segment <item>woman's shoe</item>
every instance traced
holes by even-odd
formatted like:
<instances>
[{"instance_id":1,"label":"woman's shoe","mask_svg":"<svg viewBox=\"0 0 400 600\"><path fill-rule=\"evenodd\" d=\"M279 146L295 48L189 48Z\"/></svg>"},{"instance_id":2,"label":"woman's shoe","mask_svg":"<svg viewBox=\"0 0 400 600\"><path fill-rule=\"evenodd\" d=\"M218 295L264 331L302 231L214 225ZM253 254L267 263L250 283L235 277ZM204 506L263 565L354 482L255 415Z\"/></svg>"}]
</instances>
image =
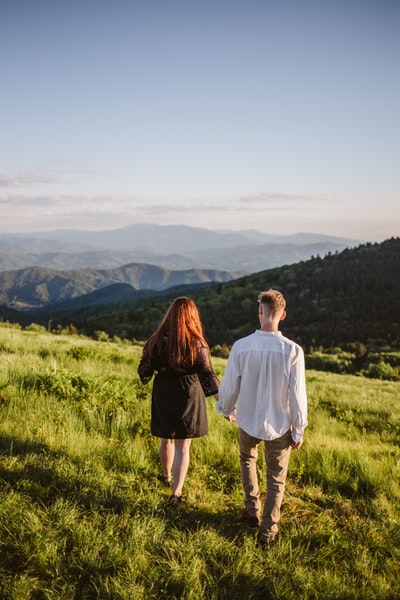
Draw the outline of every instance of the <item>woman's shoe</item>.
<instances>
[{"instance_id":1,"label":"woman's shoe","mask_svg":"<svg viewBox=\"0 0 400 600\"><path fill-rule=\"evenodd\" d=\"M178 505L182 504L186 502L185 498L181 495L182 496L178 496L173 494L174 495L171 495L168 501L170 505Z\"/></svg>"}]
</instances>

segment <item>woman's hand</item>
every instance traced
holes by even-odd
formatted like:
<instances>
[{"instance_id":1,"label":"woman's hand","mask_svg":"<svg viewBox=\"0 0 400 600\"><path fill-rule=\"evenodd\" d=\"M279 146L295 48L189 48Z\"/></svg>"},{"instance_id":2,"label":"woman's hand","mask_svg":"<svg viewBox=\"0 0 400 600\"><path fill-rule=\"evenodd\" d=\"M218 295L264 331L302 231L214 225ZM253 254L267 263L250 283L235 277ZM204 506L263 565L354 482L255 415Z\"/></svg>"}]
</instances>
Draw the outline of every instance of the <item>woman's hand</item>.
<instances>
[{"instance_id":1,"label":"woman's hand","mask_svg":"<svg viewBox=\"0 0 400 600\"><path fill-rule=\"evenodd\" d=\"M234 409L228 416L224 416L225 419L230 422L236 422L236 409Z\"/></svg>"},{"instance_id":2,"label":"woman's hand","mask_svg":"<svg viewBox=\"0 0 400 600\"><path fill-rule=\"evenodd\" d=\"M297 450L302 446L303 442L303 438L301 438L298 442L294 442L293 439L290 445L293 450Z\"/></svg>"}]
</instances>

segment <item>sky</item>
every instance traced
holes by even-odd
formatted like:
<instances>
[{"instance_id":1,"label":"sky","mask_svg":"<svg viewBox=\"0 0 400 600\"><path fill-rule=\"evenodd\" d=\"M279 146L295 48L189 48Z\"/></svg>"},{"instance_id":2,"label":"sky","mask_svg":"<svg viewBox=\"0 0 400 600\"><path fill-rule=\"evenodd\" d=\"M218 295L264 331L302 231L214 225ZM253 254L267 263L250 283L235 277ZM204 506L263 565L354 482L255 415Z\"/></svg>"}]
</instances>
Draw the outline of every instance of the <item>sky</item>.
<instances>
[{"instance_id":1,"label":"sky","mask_svg":"<svg viewBox=\"0 0 400 600\"><path fill-rule=\"evenodd\" d=\"M136 223L175 224L226 230L256 229L271 234L316 233L376 242L400 234L400 2L396 0L184 0L2 0L0 8L0 234L75 228L86 230L113 229Z\"/></svg>"}]
</instances>

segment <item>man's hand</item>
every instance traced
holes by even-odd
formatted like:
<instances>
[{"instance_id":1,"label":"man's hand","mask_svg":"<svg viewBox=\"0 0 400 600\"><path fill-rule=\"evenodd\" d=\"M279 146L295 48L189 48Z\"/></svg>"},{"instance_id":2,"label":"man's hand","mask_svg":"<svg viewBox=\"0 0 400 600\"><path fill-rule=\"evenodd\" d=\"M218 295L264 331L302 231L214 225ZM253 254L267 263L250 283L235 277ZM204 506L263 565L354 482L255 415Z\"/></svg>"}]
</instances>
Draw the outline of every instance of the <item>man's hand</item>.
<instances>
[{"instance_id":1,"label":"man's hand","mask_svg":"<svg viewBox=\"0 0 400 600\"><path fill-rule=\"evenodd\" d=\"M234 409L230 415L226 416L224 416L225 419L230 422L236 422L236 409Z\"/></svg>"},{"instance_id":2,"label":"man's hand","mask_svg":"<svg viewBox=\"0 0 400 600\"><path fill-rule=\"evenodd\" d=\"M303 438L301 438L298 442L294 442L293 439L290 445L293 450L297 450L302 446L303 442Z\"/></svg>"}]
</instances>

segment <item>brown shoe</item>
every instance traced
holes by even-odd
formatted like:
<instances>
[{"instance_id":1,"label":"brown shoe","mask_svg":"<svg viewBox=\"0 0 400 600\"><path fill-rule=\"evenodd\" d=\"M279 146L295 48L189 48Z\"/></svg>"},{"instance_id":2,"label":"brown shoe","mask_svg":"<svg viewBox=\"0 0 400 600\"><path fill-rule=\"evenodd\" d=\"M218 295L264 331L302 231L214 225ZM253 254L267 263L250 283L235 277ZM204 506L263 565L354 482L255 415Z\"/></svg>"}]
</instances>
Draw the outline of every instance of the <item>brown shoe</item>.
<instances>
[{"instance_id":1,"label":"brown shoe","mask_svg":"<svg viewBox=\"0 0 400 600\"><path fill-rule=\"evenodd\" d=\"M246 509L243 509L242 514L242 518L245 523L251 527L259 527L261 523L260 519L258 516L249 514Z\"/></svg>"},{"instance_id":2,"label":"brown shoe","mask_svg":"<svg viewBox=\"0 0 400 600\"><path fill-rule=\"evenodd\" d=\"M278 534L271 534L271 535L260 537L262 536L259 537L258 542L260 547L265 549L270 547L276 543L278 538Z\"/></svg>"}]
</instances>

